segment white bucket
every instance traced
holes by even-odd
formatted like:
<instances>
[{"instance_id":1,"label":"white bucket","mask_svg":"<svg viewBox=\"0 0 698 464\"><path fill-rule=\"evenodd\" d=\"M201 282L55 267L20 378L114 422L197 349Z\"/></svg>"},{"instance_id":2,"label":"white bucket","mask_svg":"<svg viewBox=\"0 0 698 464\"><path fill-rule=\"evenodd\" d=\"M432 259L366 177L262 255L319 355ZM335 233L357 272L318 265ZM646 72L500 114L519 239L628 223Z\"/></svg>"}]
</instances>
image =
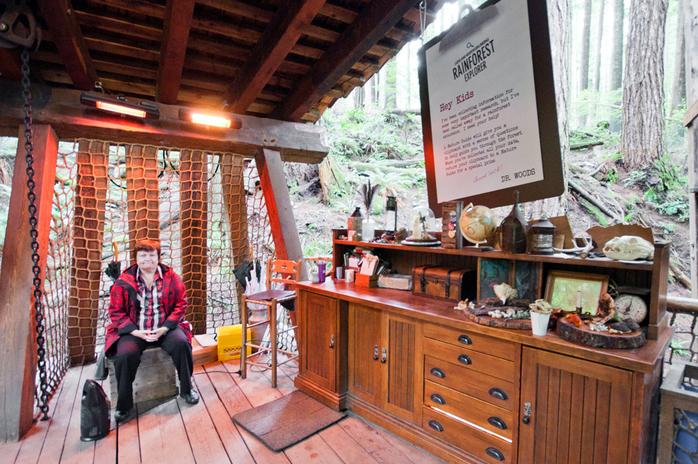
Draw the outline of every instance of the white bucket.
<instances>
[{"instance_id":1,"label":"white bucket","mask_svg":"<svg viewBox=\"0 0 698 464\"><path fill-rule=\"evenodd\" d=\"M545 314L532 311L530 312L532 327L532 331L534 336L542 336L546 335L549 321L550 317L550 313Z\"/></svg>"}]
</instances>

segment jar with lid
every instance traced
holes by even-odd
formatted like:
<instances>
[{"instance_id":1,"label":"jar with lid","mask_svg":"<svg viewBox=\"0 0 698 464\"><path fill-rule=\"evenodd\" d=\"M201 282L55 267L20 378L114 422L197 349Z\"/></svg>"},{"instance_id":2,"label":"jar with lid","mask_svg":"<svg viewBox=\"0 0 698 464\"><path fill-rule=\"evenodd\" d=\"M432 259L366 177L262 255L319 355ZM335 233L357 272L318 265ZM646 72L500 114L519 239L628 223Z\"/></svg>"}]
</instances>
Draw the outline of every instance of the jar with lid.
<instances>
[{"instance_id":1,"label":"jar with lid","mask_svg":"<svg viewBox=\"0 0 698 464\"><path fill-rule=\"evenodd\" d=\"M356 206L355 210L350 216L348 220L347 231L356 231L361 230L363 217L359 206Z\"/></svg>"}]
</instances>

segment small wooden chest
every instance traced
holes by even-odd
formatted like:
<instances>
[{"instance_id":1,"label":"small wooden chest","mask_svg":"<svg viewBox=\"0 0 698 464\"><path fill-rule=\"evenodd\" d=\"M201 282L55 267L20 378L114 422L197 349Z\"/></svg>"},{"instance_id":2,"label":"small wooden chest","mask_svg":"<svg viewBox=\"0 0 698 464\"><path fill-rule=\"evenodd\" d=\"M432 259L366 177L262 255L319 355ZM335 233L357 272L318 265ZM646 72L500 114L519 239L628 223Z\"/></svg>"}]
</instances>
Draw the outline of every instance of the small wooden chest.
<instances>
[{"instance_id":1,"label":"small wooden chest","mask_svg":"<svg viewBox=\"0 0 698 464\"><path fill-rule=\"evenodd\" d=\"M471 300L476 297L476 274L475 270L467 269L457 269L440 266L432 266L426 265L413 268L413 294L454 301L461 301L467 298Z\"/></svg>"}]
</instances>

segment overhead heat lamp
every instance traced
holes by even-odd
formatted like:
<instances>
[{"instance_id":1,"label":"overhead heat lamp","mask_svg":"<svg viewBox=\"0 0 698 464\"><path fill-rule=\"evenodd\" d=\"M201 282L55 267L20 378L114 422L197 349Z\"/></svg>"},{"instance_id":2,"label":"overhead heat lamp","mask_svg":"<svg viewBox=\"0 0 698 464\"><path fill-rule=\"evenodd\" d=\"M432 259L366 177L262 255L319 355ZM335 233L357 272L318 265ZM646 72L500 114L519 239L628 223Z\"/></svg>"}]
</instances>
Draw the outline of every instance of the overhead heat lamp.
<instances>
[{"instance_id":1,"label":"overhead heat lamp","mask_svg":"<svg viewBox=\"0 0 698 464\"><path fill-rule=\"evenodd\" d=\"M242 127L242 123L238 120L222 116L218 116L200 111L193 110L179 109L179 119L185 121L204 126L225 129L239 129Z\"/></svg>"},{"instance_id":2,"label":"overhead heat lamp","mask_svg":"<svg viewBox=\"0 0 698 464\"><path fill-rule=\"evenodd\" d=\"M159 110L155 104L149 102L143 101L137 104L127 101L122 95L115 99L105 96L91 94L83 92L80 97L80 103L85 105L94 107L101 110L134 117L152 119L158 120L160 116Z\"/></svg>"}]
</instances>

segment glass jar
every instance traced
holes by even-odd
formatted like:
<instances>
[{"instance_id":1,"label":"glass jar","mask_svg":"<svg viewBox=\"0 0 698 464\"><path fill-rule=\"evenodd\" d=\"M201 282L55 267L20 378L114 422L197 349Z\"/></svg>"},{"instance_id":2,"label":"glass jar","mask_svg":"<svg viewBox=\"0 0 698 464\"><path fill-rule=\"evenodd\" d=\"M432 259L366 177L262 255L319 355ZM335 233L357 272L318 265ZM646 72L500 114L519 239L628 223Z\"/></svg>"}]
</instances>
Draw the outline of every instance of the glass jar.
<instances>
[{"instance_id":1,"label":"glass jar","mask_svg":"<svg viewBox=\"0 0 698 464\"><path fill-rule=\"evenodd\" d=\"M386 233L396 232L397 228L397 201L395 196L389 195L386 202L385 217L385 222L384 229Z\"/></svg>"},{"instance_id":2,"label":"glass jar","mask_svg":"<svg viewBox=\"0 0 698 464\"><path fill-rule=\"evenodd\" d=\"M433 212L425 202L421 202L419 205L415 205L411 212L409 217L410 237L411 240L420 240L433 239L436 237L428 232L435 230L435 216Z\"/></svg>"}]
</instances>

